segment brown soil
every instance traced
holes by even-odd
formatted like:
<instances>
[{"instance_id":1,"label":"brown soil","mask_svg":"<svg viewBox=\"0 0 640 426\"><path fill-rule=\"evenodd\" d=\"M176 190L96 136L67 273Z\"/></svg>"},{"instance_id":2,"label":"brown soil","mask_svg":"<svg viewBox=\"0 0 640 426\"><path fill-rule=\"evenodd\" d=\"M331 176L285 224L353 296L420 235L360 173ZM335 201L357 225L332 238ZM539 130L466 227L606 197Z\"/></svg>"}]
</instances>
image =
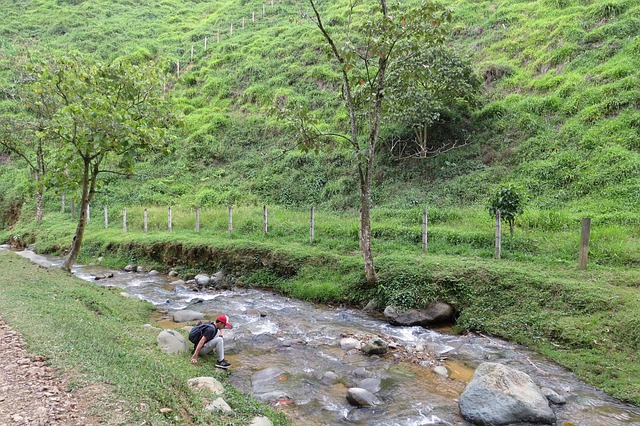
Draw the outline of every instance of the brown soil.
<instances>
[{"instance_id":1,"label":"brown soil","mask_svg":"<svg viewBox=\"0 0 640 426\"><path fill-rule=\"evenodd\" d=\"M100 397L102 391L93 387L87 387L68 392L67 379L48 366L46 359L28 353L23 339L17 332L9 327L0 316L0 426L19 425L77 425L90 426L104 424L90 409Z\"/></svg>"}]
</instances>

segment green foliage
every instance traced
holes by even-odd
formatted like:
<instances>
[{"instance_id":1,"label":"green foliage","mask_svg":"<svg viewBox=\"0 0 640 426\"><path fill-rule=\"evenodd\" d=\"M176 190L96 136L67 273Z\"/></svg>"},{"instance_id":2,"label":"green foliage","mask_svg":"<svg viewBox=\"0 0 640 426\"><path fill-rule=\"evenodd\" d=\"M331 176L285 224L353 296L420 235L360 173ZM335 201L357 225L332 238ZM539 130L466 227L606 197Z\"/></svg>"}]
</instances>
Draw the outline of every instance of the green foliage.
<instances>
[{"instance_id":1,"label":"green foliage","mask_svg":"<svg viewBox=\"0 0 640 426\"><path fill-rule=\"evenodd\" d=\"M491 216L495 217L499 211L502 219L506 220L509 224L511 229L511 233L513 236L513 229L516 217L523 213L527 197L525 193L524 188L513 183L508 183L508 184L500 186L495 192L493 197L489 201L489 212Z\"/></svg>"}]
</instances>

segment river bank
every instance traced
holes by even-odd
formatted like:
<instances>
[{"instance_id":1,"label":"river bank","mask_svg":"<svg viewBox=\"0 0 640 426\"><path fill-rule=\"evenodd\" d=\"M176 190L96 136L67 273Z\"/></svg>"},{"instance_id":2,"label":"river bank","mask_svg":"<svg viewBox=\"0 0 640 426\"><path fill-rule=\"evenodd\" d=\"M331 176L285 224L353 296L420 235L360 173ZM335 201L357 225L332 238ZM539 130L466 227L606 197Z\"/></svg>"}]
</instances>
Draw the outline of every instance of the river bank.
<instances>
[{"instance_id":1,"label":"river bank","mask_svg":"<svg viewBox=\"0 0 640 426\"><path fill-rule=\"evenodd\" d=\"M57 372L66 374L65 390L79 396L98 385L99 397L93 396L85 402L89 413L104 424L174 424L247 425L254 416L265 415L276 425L291 424L285 416L252 398L239 392L227 382L224 374L214 370L204 371L188 362L188 357L172 357L157 351L156 337L160 329L145 327L156 310L150 303L123 297L116 291L97 286L69 275L56 268L45 269L6 251L0 251L0 313L6 323L23 337L29 353L42 359ZM186 384L189 379L203 374L217 378L225 386L225 399L236 409L232 415L209 414L203 410L204 399Z\"/></svg>"},{"instance_id":2,"label":"river bank","mask_svg":"<svg viewBox=\"0 0 640 426\"><path fill-rule=\"evenodd\" d=\"M390 327L348 309L322 308L267 293L241 289L198 293L172 286L166 277L151 274L110 271L96 265L78 268L75 273L93 283L126 290L137 297L151 301L162 310L179 310L190 305L195 297L200 300L196 309L213 315L222 306L236 321L235 340L231 335L231 359L237 366L230 378L232 384L244 392L258 396L281 392L293 406L279 408L288 411L296 423L324 413L318 420L322 424L333 424L340 418L356 415L367 424L386 424L397 415L405 419L411 418L408 414L415 413L416 404L423 405L416 424L432 421L444 421L448 424L464 424L457 413L456 397L464 386L464 364L474 366L481 360L489 359L507 363L531 374L537 382L546 384L570 396L568 405L556 408L559 418L569 423L587 425L612 424L627 425L640 419L640 415L630 411L576 381L570 375L537 355L487 336L446 336L416 327ZM341 350L336 341L341 335L368 333L391 335L398 347L411 348L426 347L432 356L403 368L393 357L377 361ZM342 385L354 379L351 370L356 367L382 379L382 393L386 402L383 423L375 420L381 413L368 413L358 410L351 414L340 390ZM266 366L282 369L277 376L284 379L255 387L253 374ZM318 373L326 370L336 371L342 379L334 386L316 382ZM447 380L432 373L434 356L444 362L451 374ZM94 281L95 277L112 274L113 278ZM407 412L403 414L403 401L408 403ZM264 318L255 317L256 312L263 312Z\"/></svg>"}]
</instances>

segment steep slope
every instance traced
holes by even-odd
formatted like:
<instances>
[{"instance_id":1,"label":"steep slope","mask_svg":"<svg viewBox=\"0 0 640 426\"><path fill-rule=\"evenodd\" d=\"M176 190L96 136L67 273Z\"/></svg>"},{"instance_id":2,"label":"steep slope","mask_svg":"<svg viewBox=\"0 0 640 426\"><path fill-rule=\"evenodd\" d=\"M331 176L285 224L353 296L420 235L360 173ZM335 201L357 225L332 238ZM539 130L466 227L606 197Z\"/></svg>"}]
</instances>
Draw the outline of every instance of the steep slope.
<instances>
[{"instance_id":1,"label":"steep slope","mask_svg":"<svg viewBox=\"0 0 640 426\"><path fill-rule=\"evenodd\" d=\"M348 155L338 151L317 156L297 153L284 130L266 113L279 97L297 98L313 107L326 121L339 128L345 125L345 113L340 105L338 80L335 70L325 58L319 33L300 14L306 2L289 0L270 2L227 0L212 2L149 1L141 4L129 1L27 1L18 3L2 0L0 6L5 13L0 28L4 46L26 46L33 51L81 50L106 58L123 55L139 60L158 59L172 76L166 86L177 95L177 104L185 116L185 126L170 158L153 158L140 165L139 191L131 192L132 181L112 180L103 195L113 202L132 203L166 203L170 197L183 204L208 204L262 202L300 206L313 203L341 209L357 205L352 189L354 184ZM468 54L485 82L487 101L469 124L471 146L431 159L400 159L392 148L393 133L381 149L374 199L377 205L454 204L483 202L496 183L512 180L523 184L533 196L533 203L541 208L563 208L620 222L637 222L631 212L639 207L640 150L640 42L635 36L640 28L640 1L541 0L530 2L503 1L485 2L450 1L456 16L452 42ZM344 25L346 2L322 3L328 23ZM458 131L443 125L432 130L435 137L445 138Z\"/></svg>"}]
</instances>

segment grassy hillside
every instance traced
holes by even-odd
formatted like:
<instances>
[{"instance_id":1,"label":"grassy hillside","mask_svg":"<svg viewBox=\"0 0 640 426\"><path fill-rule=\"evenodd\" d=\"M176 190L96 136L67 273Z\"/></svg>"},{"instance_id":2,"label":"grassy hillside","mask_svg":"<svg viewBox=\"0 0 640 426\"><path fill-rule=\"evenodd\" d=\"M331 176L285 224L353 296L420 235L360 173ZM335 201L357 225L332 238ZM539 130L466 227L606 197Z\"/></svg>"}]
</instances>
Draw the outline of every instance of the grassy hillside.
<instances>
[{"instance_id":1,"label":"grassy hillside","mask_svg":"<svg viewBox=\"0 0 640 426\"><path fill-rule=\"evenodd\" d=\"M335 129L347 125L335 69L324 59L319 34L300 12L305 2L286 0L264 3L252 0L184 1L0 1L3 18L0 23L0 108L10 111L11 58L27 49L34 55L78 49L106 59L118 56L157 61L169 74L166 84L185 120L168 157L151 156L140 159L135 177L110 176L94 201L94 212L108 204L117 224L122 206L130 208L130 234L119 233L115 224L106 232L94 219L88 230L85 260L112 253L115 267L127 260L144 260L160 266L190 259L172 258L171 250L205 254L186 274L203 267L236 269L246 284L269 285L293 296L321 301L363 303L369 297L410 307L438 298L451 301L459 309L459 327L496 334L541 350L608 392L637 404L638 296L640 177L640 40L640 1L569 0L446 2L455 12L451 44L472 61L485 86L482 107L459 123L443 122L430 130L436 141L468 135L471 145L433 158L404 160L393 142L407 135L406 128L386 128L377 159L373 220L374 251L382 280L373 295L360 288L361 262L357 249L357 193L350 154L340 150L308 155L295 150L289 133L266 112L282 97L304 101ZM18 159L0 152L0 226L12 226L24 201L21 223L0 233L1 239L24 238L44 251L63 251L75 225L59 212L59 200L49 194L44 224L33 224L31 189ZM493 229L484 204L495 186L509 180L523 185L531 195L530 204L513 237L505 240L504 263L493 261ZM575 272L580 218L593 217L589 271ZM166 226L166 205L176 207L176 232L142 235L140 222L142 206L149 206L159 232ZM345 24L346 1L321 3L327 22L337 26ZM429 254L420 256L421 209L429 208L430 227ZM318 207L317 242L308 244L308 209L312 205ZM269 236L261 235L260 206L269 204L273 222ZM204 231L195 235L191 209L196 203L203 207ZM233 238L226 235L226 204L236 204ZM249 264L260 268L243 275Z\"/></svg>"},{"instance_id":2,"label":"grassy hillside","mask_svg":"<svg viewBox=\"0 0 640 426\"><path fill-rule=\"evenodd\" d=\"M173 77L167 83L185 117L185 126L170 158L152 159L139 167L140 177L132 182L115 179L98 198L124 204L165 203L173 196L179 204L269 203L294 206L323 205L334 209L357 206L349 155L339 151L317 155L297 153L282 127L265 112L281 97L295 98L309 105L338 129L346 125L345 112L340 106L336 70L324 57L319 33L300 14L306 2L289 0L266 3L248 0L196 1L152 1L141 4L125 1L30 1L17 3L2 0L0 6L5 13L0 28L3 50L10 53L25 45L32 51L60 51L75 49L107 58L118 56L158 60ZM567 209L580 215L599 215L619 223L637 223L631 212L639 207L640 162L639 57L640 1L552 1L446 2L456 12L451 41L470 58L485 82L486 101L469 123L473 145L432 159L399 159L390 142L399 130L392 131L381 148L374 198L375 204L399 206L482 203L497 182L520 181L531 192L533 205L542 209ZM345 3L322 3L327 22L337 25L345 23ZM446 138L458 131L443 123L431 131L438 138Z\"/></svg>"}]
</instances>

